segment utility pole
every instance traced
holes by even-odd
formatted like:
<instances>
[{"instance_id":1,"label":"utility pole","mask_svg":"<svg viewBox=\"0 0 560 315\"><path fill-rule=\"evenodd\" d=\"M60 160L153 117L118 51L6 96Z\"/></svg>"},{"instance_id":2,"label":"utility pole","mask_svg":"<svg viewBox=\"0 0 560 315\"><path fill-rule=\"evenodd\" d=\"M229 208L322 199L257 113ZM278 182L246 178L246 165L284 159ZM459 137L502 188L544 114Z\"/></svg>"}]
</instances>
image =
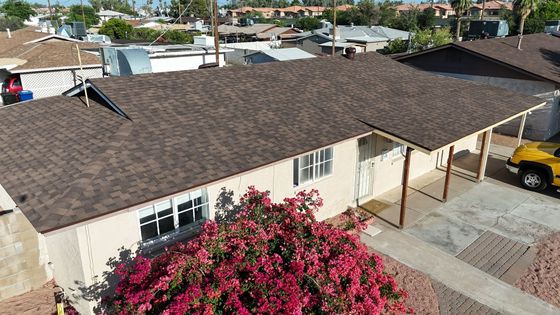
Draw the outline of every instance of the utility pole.
<instances>
[{"instance_id":1,"label":"utility pole","mask_svg":"<svg viewBox=\"0 0 560 315\"><path fill-rule=\"evenodd\" d=\"M213 0L213 31L214 35L215 55L216 63L219 67L219 43L218 22L218 4L217 0Z\"/></svg>"},{"instance_id":2,"label":"utility pole","mask_svg":"<svg viewBox=\"0 0 560 315\"><path fill-rule=\"evenodd\" d=\"M84 24L86 24L85 14L84 11L83 0L80 0L81 6L81 11Z\"/></svg>"},{"instance_id":3,"label":"utility pole","mask_svg":"<svg viewBox=\"0 0 560 315\"><path fill-rule=\"evenodd\" d=\"M50 15L51 27L53 24L53 17L52 8L50 2L50 0L47 0L49 13Z\"/></svg>"},{"instance_id":4,"label":"utility pole","mask_svg":"<svg viewBox=\"0 0 560 315\"><path fill-rule=\"evenodd\" d=\"M332 56L335 56L336 50L336 0L333 0L333 32L332 37L333 35L332 42Z\"/></svg>"}]
</instances>

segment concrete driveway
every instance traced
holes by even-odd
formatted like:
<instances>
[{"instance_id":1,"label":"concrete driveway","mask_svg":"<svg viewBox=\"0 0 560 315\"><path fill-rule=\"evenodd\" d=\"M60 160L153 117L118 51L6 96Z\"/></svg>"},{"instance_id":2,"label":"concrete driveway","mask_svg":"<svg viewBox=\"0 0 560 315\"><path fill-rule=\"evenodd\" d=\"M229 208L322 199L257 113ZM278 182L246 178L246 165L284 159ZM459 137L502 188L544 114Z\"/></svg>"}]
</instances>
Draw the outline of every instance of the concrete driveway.
<instances>
[{"instance_id":1,"label":"concrete driveway","mask_svg":"<svg viewBox=\"0 0 560 315\"><path fill-rule=\"evenodd\" d=\"M521 188L518 177L510 173L505 169L504 164L512 149L501 147L494 148L489 160L486 180L480 183L470 183L467 176L476 169L479 155L471 154L458 159L454 163L454 177L451 182L452 191L451 200L436 207L412 225L405 229L405 232L429 243L453 255L457 255L486 231L490 231L531 246L542 237L556 231L560 231L560 194L554 189L548 189L542 192L533 192Z\"/></svg>"}]
</instances>

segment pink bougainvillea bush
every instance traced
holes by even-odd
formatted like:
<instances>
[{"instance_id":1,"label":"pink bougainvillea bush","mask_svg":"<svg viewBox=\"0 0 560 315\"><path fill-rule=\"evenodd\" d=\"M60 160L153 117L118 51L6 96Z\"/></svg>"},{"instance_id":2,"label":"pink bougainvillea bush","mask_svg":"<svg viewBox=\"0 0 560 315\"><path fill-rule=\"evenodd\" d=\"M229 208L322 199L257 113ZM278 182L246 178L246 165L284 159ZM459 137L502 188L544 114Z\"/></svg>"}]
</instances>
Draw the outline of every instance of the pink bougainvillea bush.
<instances>
[{"instance_id":1,"label":"pink bougainvillea bush","mask_svg":"<svg viewBox=\"0 0 560 315\"><path fill-rule=\"evenodd\" d=\"M371 314L412 312L405 308L403 301L408 294L399 289L392 276L384 274L381 257L368 252L357 236L322 222L317 222L313 214L323 204L317 192L299 193L295 198L286 198L283 203L272 203L267 192L261 192L251 187L240 201L241 211L232 223L219 225L211 220L205 223L201 234L198 238L185 244L179 243L168 249L163 254L152 259L139 256L130 264L120 264L116 271L120 279L116 288L116 293L101 302L108 313L117 314Z\"/></svg>"}]
</instances>

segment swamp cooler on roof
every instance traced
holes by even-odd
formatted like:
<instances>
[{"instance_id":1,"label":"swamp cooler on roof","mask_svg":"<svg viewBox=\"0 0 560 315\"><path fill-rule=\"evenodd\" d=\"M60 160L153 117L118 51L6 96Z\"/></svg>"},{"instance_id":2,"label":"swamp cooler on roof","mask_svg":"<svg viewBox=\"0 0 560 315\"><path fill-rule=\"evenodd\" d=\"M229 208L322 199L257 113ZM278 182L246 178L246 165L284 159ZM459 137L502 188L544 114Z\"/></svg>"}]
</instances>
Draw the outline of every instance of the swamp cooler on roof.
<instances>
[{"instance_id":1,"label":"swamp cooler on roof","mask_svg":"<svg viewBox=\"0 0 560 315\"><path fill-rule=\"evenodd\" d=\"M131 48L103 47L101 50L101 55L103 62L103 70L105 75L118 76L128 76L136 74L151 73L152 69L150 59L146 50L139 48Z\"/></svg>"}]
</instances>

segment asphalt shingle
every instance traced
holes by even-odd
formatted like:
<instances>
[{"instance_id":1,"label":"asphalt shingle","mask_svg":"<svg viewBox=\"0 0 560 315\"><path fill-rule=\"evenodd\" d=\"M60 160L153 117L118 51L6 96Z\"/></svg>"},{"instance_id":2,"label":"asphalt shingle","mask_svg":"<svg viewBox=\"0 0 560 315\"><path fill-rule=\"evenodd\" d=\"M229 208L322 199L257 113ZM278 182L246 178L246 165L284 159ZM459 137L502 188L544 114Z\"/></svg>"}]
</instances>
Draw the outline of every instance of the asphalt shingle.
<instances>
[{"instance_id":1,"label":"asphalt shingle","mask_svg":"<svg viewBox=\"0 0 560 315\"><path fill-rule=\"evenodd\" d=\"M378 129L398 137L428 151L433 151L541 103L540 99L474 83L435 76L418 71L375 53L365 53L351 60L342 57L329 57L238 67L206 69L90 80L92 84L126 113L130 119L123 118L97 102L92 101L88 109L79 97L52 97L0 109L3 123L0 127L0 171L1 183L39 232L47 232L212 182Z\"/></svg>"}]
</instances>

